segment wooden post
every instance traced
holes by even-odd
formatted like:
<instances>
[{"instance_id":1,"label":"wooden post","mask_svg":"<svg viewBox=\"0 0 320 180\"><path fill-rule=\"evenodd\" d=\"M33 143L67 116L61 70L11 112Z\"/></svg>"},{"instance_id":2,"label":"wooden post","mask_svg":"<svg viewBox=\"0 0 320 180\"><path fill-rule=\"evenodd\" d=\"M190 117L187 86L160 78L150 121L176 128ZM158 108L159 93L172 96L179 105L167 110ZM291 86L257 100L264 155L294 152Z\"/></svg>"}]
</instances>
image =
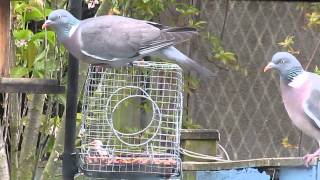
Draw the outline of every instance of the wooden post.
<instances>
[{"instance_id":1,"label":"wooden post","mask_svg":"<svg viewBox=\"0 0 320 180\"><path fill-rule=\"evenodd\" d=\"M8 75L9 59L9 49L10 25L10 0L0 0L0 77L6 76Z\"/></svg>"},{"instance_id":2,"label":"wooden post","mask_svg":"<svg viewBox=\"0 0 320 180\"><path fill-rule=\"evenodd\" d=\"M0 0L0 77L6 76L8 74L9 56L9 43L10 11L10 0ZM0 134L1 134L0 141L0 174L1 178L0 179L10 179L9 168L9 166L7 158L5 145L6 143L2 136L3 132L2 128L1 127Z\"/></svg>"}]
</instances>

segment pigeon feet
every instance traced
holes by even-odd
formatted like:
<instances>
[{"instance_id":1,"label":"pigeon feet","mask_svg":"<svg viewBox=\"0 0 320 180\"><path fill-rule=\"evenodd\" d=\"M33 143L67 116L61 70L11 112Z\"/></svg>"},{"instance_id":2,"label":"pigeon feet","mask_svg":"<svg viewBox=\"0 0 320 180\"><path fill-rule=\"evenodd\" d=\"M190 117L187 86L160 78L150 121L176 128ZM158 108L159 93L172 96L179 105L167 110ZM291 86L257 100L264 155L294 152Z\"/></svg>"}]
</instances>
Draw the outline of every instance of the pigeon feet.
<instances>
[{"instance_id":1,"label":"pigeon feet","mask_svg":"<svg viewBox=\"0 0 320 180\"><path fill-rule=\"evenodd\" d=\"M320 155L320 148L312 154L308 154L303 157L304 163L306 167L310 167L309 166L312 160Z\"/></svg>"},{"instance_id":2,"label":"pigeon feet","mask_svg":"<svg viewBox=\"0 0 320 180\"><path fill-rule=\"evenodd\" d=\"M306 167L310 167L309 166L312 160L318 156L319 155L313 154L308 154L303 157L304 163Z\"/></svg>"}]
</instances>

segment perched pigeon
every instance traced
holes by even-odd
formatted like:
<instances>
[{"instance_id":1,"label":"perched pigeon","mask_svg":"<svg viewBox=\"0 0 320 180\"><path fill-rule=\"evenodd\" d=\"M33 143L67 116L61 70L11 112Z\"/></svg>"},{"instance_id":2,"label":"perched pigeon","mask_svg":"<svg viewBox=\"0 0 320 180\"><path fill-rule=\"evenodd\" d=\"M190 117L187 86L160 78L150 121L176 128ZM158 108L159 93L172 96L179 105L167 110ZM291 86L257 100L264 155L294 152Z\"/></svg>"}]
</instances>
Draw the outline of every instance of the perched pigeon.
<instances>
[{"instance_id":1,"label":"perched pigeon","mask_svg":"<svg viewBox=\"0 0 320 180\"><path fill-rule=\"evenodd\" d=\"M309 72L305 71L299 62L294 56L287 52L279 52L274 54L270 63L264 68L264 72L270 69L275 69L279 72L280 76L280 88L283 101L288 114L294 125L301 129L304 133L318 141L320 146L320 76L316 74ZM312 154L308 154L304 156L306 166L308 166L312 159L320 155L320 148Z\"/></svg>"},{"instance_id":2,"label":"perched pigeon","mask_svg":"<svg viewBox=\"0 0 320 180\"><path fill-rule=\"evenodd\" d=\"M185 41L189 39L198 32L193 28L168 27L157 23L118 16L109 15L96 17L80 21L73 16L66 10L59 9L52 12L49 16L47 21L43 24L43 28L51 27L57 34L58 39L68 50L72 54L79 59L88 63L99 64L107 64L113 67L119 67L131 62L138 60L146 56L155 56L174 61L181 65L188 70L193 69L203 76L207 77L214 76L213 72L201 66L175 48L174 45Z\"/></svg>"}]
</instances>

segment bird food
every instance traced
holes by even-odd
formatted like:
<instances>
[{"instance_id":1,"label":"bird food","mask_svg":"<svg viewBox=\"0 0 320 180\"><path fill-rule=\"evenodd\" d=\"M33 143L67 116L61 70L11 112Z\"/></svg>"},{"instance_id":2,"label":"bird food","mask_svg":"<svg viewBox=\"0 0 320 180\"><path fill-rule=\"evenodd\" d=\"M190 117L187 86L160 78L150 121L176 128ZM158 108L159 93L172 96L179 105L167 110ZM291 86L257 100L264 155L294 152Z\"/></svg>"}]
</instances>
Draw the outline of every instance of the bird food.
<instances>
[{"instance_id":1,"label":"bird food","mask_svg":"<svg viewBox=\"0 0 320 180\"><path fill-rule=\"evenodd\" d=\"M180 133L183 103L183 76L181 68L175 64L159 62L139 61L125 67L119 68L106 68L102 66L94 65L90 66L84 92L82 112L82 127L80 131L81 140L80 157L80 168L87 176L98 177L111 177L121 176L121 178L130 177L134 175L139 175L143 176L147 175L168 177L173 176L179 176L181 172L181 161L179 153L180 141Z\"/></svg>"}]
</instances>

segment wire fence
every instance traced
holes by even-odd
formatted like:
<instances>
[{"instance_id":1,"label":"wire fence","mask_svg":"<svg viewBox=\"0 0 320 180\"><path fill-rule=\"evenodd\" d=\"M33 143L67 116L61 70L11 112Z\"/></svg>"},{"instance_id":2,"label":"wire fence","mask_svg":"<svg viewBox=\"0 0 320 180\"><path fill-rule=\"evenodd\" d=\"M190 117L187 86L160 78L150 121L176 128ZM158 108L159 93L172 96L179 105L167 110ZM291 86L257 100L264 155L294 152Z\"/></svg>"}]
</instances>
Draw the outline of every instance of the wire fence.
<instances>
[{"instance_id":1,"label":"wire fence","mask_svg":"<svg viewBox=\"0 0 320 180\"><path fill-rule=\"evenodd\" d=\"M199 39L191 43L192 49L191 54L194 59L198 60L204 65L218 71L218 77L209 81L205 88L200 88L190 98L189 109L195 122L203 126L218 129L221 134L221 145L226 148L232 159L240 159L272 157L299 156L316 149L317 145L314 140L304 135L296 128L292 124L283 106L279 91L279 77L275 72L263 74L262 70L274 53L281 50L277 43L284 40L286 36L291 35L295 37L295 48L300 50L299 60L305 66L320 38L319 34L305 28L305 12L297 8L298 2L240 1L234 1L216 0L214 1L197 1L198 7L201 11L200 19L207 21L208 25L205 30L223 36L223 43L225 48L235 52L240 66L247 72L232 70L226 70L223 66L219 68L206 60L210 58L210 50L205 41ZM319 52L317 52L309 70L319 63ZM224 20L225 24L224 32L222 32Z\"/></svg>"}]
</instances>

